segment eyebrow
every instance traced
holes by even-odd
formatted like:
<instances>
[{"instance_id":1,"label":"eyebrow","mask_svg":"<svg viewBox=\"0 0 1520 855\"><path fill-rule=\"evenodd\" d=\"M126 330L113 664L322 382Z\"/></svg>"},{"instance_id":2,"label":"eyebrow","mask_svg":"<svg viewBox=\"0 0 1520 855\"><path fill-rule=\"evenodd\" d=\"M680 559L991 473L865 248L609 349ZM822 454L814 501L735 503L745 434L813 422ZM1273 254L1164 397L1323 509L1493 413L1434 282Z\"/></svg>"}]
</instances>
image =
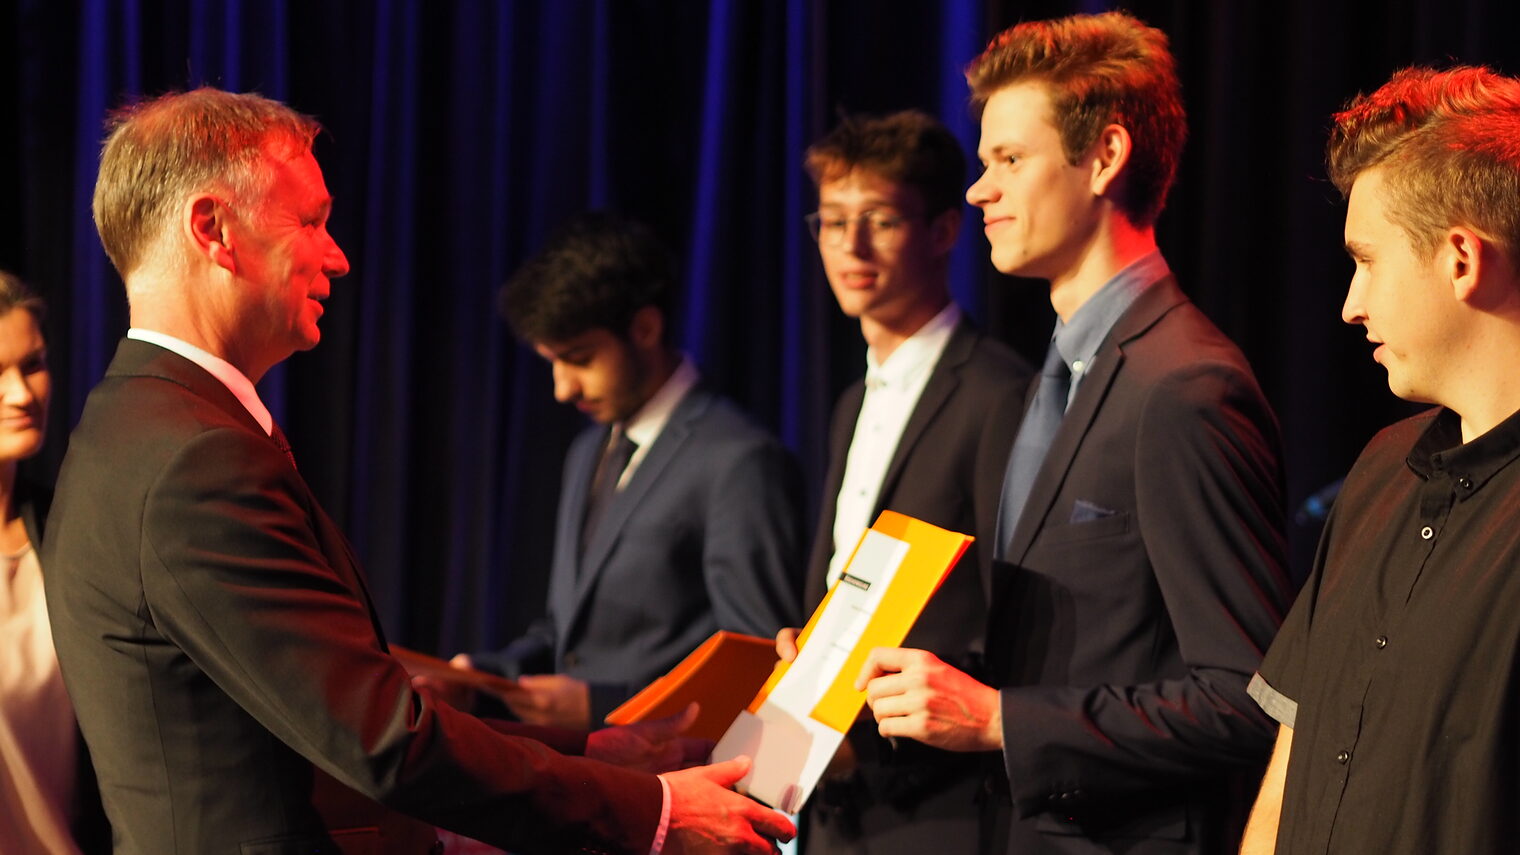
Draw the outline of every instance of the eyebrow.
<instances>
[{"instance_id":1,"label":"eyebrow","mask_svg":"<svg viewBox=\"0 0 1520 855\"><path fill-rule=\"evenodd\" d=\"M1025 147L1017 143L1008 141L1002 141L987 147L978 148L976 153L978 160L984 161L999 157L1009 153L1022 154Z\"/></svg>"},{"instance_id":2,"label":"eyebrow","mask_svg":"<svg viewBox=\"0 0 1520 855\"><path fill-rule=\"evenodd\" d=\"M547 348L548 354L539 354L547 361L566 361L585 356L593 350L589 344L577 343L559 349Z\"/></svg>"},{"instance_id":3,"label":"eyebrow","mask_svg":"<svg viewBox=\"0 0 1520 855\"><path fill-rule=\"evenodd\" d=\"M899 209L903 206L884 198L878 197L863 199L858 206L863 210L869 210L882 208ZM819 209L846 209L852 206L839 202L820 202Z\"/></svg>"}]
</instances>

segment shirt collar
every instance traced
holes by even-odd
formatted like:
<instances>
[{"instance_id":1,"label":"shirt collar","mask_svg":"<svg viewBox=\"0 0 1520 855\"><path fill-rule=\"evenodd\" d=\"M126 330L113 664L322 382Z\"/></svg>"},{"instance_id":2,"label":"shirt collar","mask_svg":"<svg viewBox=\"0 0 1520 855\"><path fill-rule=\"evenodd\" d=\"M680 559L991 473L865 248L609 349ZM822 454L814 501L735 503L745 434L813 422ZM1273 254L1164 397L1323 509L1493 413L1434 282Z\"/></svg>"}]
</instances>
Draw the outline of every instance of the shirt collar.
<instances>
[{"instance_id":1,"label":"shirt collar","mask_svg":"<svg viewBox=\"0 0 1520 855\"><path fill-rule=\"evenodd\" d=\"M1076 311L1069 322L1062 322L1058 317L1053 335L1055 344L1074 376L1079 376L1090 363L1118 320L1148 288L1171 273L1159 251L1152 251L1119 271Z\"/></svg>"},{"instance_id":2,"label":"shirt collar","mask_svg":"<svg viewBox=\"0 0 1520 855\"><path fill-rule=\"evenodd\" d=\"M699 375L689 356L683 355L680 364L655 394L632 416L620 425L625 435L640 448L645 448L657 438L669 420L675 409L697 383Z\"/></svg>"},{"instance_id":3,"label":"shirt collar","mask_svg":"<svg viewBox=\"0 0 1520 855\"><path fill-rule=\"evenodd\" d=\"M241 371L225 360L183 340L160 332L138 328L132 328L127 331L126 338L156 345L175 353L203 368L232 392L267 435L272 435L273 418L259 397L253 384Z\"/></svg>"},{"instance_id":4,"label":"shirt collar","mask_svg":"<svg viewBox=\"0 0 1520 855\"><path fill-rule=\"evenodd\" d=\"M896 347L884 362L878 363L871 350L867 350L866 360L867 364L866 379L868 386L894 386L905 383L916 373L931 367L939 358L962 317L962 312L952 300L942 310Z\"/></svg>"},{"instance_id":5,"label":"shirt collar","mask_svg":"<svg viewBox=\"0 0 1520 855\"><path fill-rule=\"evenodd\" d=\"M1406 461L1411 470L1426 481L1442 473L1456 479L1460 496L1464 498L1474 493L1496 474L1520 457L1520 411L1514 414L1482 435L1464 444L1461 439L1461 421L1457 413L1443 407L1418 439Z\"/></svg>"}]
</instances>

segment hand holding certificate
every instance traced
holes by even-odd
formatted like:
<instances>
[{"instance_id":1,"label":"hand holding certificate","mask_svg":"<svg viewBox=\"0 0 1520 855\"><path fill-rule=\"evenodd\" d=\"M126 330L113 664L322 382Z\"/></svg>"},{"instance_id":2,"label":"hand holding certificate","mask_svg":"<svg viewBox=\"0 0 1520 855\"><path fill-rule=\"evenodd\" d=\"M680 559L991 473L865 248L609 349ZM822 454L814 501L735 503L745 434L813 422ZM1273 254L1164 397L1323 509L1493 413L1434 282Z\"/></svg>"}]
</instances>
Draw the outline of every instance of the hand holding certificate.
<instances>
[{"instance_id":1,"label":"hand holding certificate","mask_svg":"<svg viewBox=\"0 0 1520 855\"><path fill-rule=\"evenodd\" d=\"M789 812L797 810L807 799L867 698L855 683L873 648L898 646L924 606L973 538L888 511L864 534L842 576L826 596L799 638L800 654L789 666L782 666L724 735L714 752L716 762L743 754L754 758L754 768L739 783L739 789L768 804Z\"/></svg>"}]
</instances>

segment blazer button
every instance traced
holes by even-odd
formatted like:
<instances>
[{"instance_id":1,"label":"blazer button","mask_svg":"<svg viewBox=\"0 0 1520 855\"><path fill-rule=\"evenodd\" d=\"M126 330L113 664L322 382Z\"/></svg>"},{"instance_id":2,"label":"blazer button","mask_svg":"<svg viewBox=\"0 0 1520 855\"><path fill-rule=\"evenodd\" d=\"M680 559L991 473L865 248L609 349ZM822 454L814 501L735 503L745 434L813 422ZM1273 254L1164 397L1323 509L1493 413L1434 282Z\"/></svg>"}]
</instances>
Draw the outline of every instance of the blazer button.
<instances>
[{"instance_id":1,"label":"blazer button","mask_svg":"<svg viewBox=\"0 0 1520 855\"><path fill-rule=\"evenodd\" d=\"M1343 765L1348 763L1351 757L1350 751L1342 750L1336 754L1336 761Z\"/></svg>"},{"instance_id":2,"label":"blazer button","mask_svg":"<svg viewBox=\"0 0 1520 855\"><path fill-rule=\"evenodd\" d=\"M574 651L566 653L563 659L563 665L565 669L575 668L579 662L579 657Z\"/></svg>"},{"instance_id":3,"label":"blazer button","mask_svg":"<svg viewBox=\"0 0 1520 855\"><path fill-rule=\"evenodd\" d=\"M1389 642L1385 635L1379 635L1374 641L1376 648L1381 649L1385 648Z\"/></svg>"}]
</instances>

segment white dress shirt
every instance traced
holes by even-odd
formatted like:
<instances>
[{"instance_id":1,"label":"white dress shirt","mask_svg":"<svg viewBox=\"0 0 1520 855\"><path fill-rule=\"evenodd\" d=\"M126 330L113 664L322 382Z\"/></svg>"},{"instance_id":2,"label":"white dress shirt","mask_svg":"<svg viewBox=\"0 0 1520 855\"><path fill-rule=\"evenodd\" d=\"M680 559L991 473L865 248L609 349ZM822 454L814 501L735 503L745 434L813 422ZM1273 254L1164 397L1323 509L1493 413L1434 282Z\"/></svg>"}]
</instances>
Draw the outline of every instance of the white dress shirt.
<instances>
[{"instance_id":1,"label":"white dress shirt","mask_svg":"<svg viewBox=\"0 0 1520 855\"><path fill-rule=\"evenodd\" d=\"M625 487L668 422L675 409L698 382L700 376L690 358L683 355L682 361L667 380L634 415L617 426L635 444L636 448L620 476L617 486L619 490ZM615 428L613 435L618 435Z\"/></svg>"},{"instance_id":2,"label":"white dress shirt","mask_svg":"<svg viewBox=\"0 0 1520 855\"><path fill-rule=\"evenodd\" d=\"M953 301L895 349L884 362L878 362L875 354L868 349L865 389L836 503L833 530L833 550L827 580L829 586L838 578L865 529L874 521L869 518L876 504L881 485L912 412L963 313Z\"/></svg>"},{"instance_id":3,"label":"white dress shirt","mask_svg":"<svg viewBox=\"0 0 1520 855\"><path fill-rule=\"evenodd\" d=\"M252 382L238 369L227 361L181 339L159 332L132 327L126 334L127 338L157 345L190 360L210 373L231 391L258 423L267 435L272 435L273 419L258 395Z\"/></svg>"}]
</instances>

